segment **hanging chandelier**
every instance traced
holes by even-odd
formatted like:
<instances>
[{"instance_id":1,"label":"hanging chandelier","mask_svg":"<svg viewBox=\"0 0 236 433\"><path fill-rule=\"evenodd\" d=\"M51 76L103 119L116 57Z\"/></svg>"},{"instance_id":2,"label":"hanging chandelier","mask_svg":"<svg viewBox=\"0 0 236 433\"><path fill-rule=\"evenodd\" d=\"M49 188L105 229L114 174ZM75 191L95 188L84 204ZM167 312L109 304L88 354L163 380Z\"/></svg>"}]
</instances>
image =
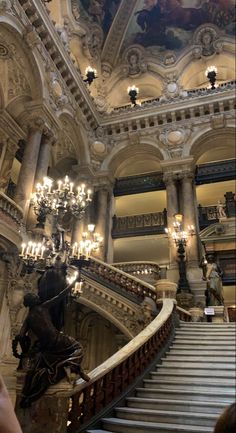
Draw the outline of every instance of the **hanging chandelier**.
<instances>
[{"instance_id":1,"label":"hanging chandelier","mask_svg":"<svg viewBox=\"0 0 236 433\"><path fill-rule=\"evenodd\" d=\"M75 188L74 182L71 182L68 176L65 176L64 180L58 180L57 184L57 188L53 188L54 181L48 177L44 177L43 182L36 185L36 190L32 196L32 202L35 214L37 215L37 228L44 228L47 215L62 216L68 212L69 212L78 219L82 218L88 205L89 205L92 200L92 191L83 183Z\"/></svg>"}]
</instances>

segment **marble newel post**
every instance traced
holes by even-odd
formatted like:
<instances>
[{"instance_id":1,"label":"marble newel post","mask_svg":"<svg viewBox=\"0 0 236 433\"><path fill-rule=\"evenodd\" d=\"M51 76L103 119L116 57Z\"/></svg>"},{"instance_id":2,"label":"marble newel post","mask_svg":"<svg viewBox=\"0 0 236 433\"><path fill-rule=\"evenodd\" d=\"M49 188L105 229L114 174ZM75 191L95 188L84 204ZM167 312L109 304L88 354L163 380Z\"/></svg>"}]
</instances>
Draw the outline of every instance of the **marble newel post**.
<instances>
[{"instance_id":1,"label":"marble newel post","mask_svg":"<svg viewBox=\"0 0 236 433\"><path fill-rule=\"evenodd\" d=\"M182 183L182 201L183 205L184 225L185 230L187 231L188 226L193 225L195 229L195 234L188 239L188 243L186 248L187 252L187 257L189 265L195 266L199 267L199 261L198 238L198 232L197 234L198 229L195 201L194 186L193 182L194 178L194 174L191 172L187 172L183 174L181 181Z\"/></svg>"},{"instance_id":2,"label":"marble newel post","mask_svg":"<svg viewBox=\"0 0 236 433\"><path fill-rule=\"evenodd\" d=\"M30 125L22 162L18 180L16 189L15 198L16 203L23 209L24 213L24 218L26 219L28 211L30 200L31 193L33 188L38 158L43 128L44 123L42 119L35 119Z\"/></svg>"},{"instance_id":3,"label":"marble newel post","mask_svg":"<svg viewBox=\"0 0 236 433\"><path fill-rule=\"evenodd\" d=\"M164 176L164 181L166 185L167 207L167 218L168 228L173 228L174 216L175 214L179 212L178 195L177 185L176 181L174 177L171 173L166 173ZM172 241L168 241L170 242L169 249L170 261L170 265L172 266L176 265L177 257L177 250L174 242Z\"/></svg>"}]
</instances>

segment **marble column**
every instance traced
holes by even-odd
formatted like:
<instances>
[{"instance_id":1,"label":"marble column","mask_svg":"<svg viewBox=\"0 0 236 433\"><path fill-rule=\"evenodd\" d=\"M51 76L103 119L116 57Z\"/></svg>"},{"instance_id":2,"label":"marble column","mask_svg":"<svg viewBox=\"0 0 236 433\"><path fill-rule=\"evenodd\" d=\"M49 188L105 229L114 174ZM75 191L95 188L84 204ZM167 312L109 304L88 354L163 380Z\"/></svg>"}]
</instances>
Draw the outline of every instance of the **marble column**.
<instances>
[{"instance_id":1,"label":"marble column","mask_svg":"<svg viewBox=\"0 0 236 433\"><path fill-rule=\"evenodd\" d=\"M18 205L23 209L24 213L24 219L26 220L27 215L30 202L31 194L33 189L36 170L43 128L44 123L43 123L42 119L37 119L30 124L21 167L17 184L15 196L15 200Z\"/></svg>"},{"instance_id":2,"label":"marble column","mask_svg":"<svg viewBox=\"0 0 236 433\"><path fill-rule=\"evenodd\" d=\"M100 250L99 257L102 260L106 260L107 254L108 239L109 233L109 213L110 215L109 208L109 188L105 186L98 190L97 214L96 232L98 232L103 238L103 245Z\"/></svg>"},{"instance_id":3,"label":"marble column","mask_svg":"<svg viewBox=\"0 0 236 433\"><path fill-rule=\"evenodd\" d=\"M169 228L173 229L174 215L179 212L178 191L177 186L177 182L175 178L172 174L168 173L164 175L164 181L166 185L167 205L167 222L168 228ZM172 265L176 264L177 258L177 249L175 243L171 240L169 240L169 246L170 264Z\"/></svg>"},{"instance_id":4,"label":"marble column","mask_svg":"<svg viewBox=\"0 0 236 433\"><path fill-rule=\"evenodd\" d=\"M42 135L42 139L41 141L37 164L36 174L35 175L35 184L38 183L42 183L43 178L47 176L48 169L50 161L51 147L54 139L52 135L53 134L48 133Z\"/></svg>"},{"instance_id":5,"label":"marble column","mask_svg":"<svg viewBox=\"0 0 236 433\"><path fill-rule=\"evenodd\" d=\"M187 232L188 226L194 226L195 230L195 234L188 239L188 243L186 249L187 255L187 259L189 264L198 265L199 261L199 256L198 233L198 228L196 210L195 202L194 187L193 183L194 175L192 172L188 172L183 175L181 180L182 186L183 212L184 218L184 228Z\"/></svg>"}]
</instances>

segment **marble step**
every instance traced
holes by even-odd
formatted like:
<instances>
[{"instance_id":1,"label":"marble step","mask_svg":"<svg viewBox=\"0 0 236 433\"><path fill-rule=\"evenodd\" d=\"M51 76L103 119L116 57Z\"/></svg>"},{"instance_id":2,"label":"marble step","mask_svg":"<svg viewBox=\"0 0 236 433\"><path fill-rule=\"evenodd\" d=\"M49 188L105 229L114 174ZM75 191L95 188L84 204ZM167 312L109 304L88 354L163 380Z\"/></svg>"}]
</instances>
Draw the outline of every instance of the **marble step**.
<instances>
[{"instance_id":1,"label":"marble step","mask_svg":"<svg viewBox=\"0 0 236 433\"><path fill-rule=\"evenodd\" d=\"M224 369L220 370L205 370L207 369L200 370L181 368L183 369L174 368L176 369L171 369L167 367L166 368L161 366L159 367L157 372L152 372L150 373L153 378L158 377L156 376L163 378L164 376L167 377L173 377L178 376L179 378L184 377L192 377L201 378L204 382L206 377L207 378L217 378L217 380L224 380L225 378L233 380L235 380L236 375L235 371L224 371Z\"/></svg>"},{"instance_id":2,"label":"marble step","mask_svg":"<svg viewBox=\"0 0 236 433\"><path fill-rule=\"evenodd\" d=\"M205 355L190 355L182 354L178 355L173 353L170 353L165 356L167 357L162 359L164 360L177 362L181 361L182 362L185 360L189 362L191 361L196 362L202 361L205 362L215 362L225 364L231 364L236 361L235 360L235 356L226 356L222 362L222 356L214 356L213 354L206 357Z\"/></svg>"},{"instance_id":3,"label":"marble step","mask_svg":"<svg viewBox=\"0 0 236 433\"><path fill-rule=\"evenodd\" d=\"M187 329L185 330L176 331L176 336L184 336L182 337L189 336L193 336L193 337L197 336L214 337L219 337L228 336L232 338L235 334L235 330L226 330L208 331L206 334L206 331L202 330L193 330L189 329L188 331Z\"/></svg>"},{"instance_id":4,"label":"marble step","mask_svg":"<svg viewBox=\"0 0 236 433\"><path fill-rule=\"evenodd\" d=\"M177 424L158 423L134 421L135 420L125 420L114 418L103 418L102 421L104 428L112 432L121 433L212 433L212 427L204 427L199 425L193 426L185 426ZM88 433L95 433L93 430Z\"/></svg>"},{"instance_id":5,"label":"marble step","mask_svg":"<svg viewBox=\"0 0 236 433\"><path fill-rule=\"evenodd\" d=\"M222 338L222 340L216 339L215 340L211 339L201 339L203 338L187 340L189 339L179 338L181 339L174 340L173 344L176 348L177 347L184 345L191 346L199 346L197 345L204 346L216 346L222 348L222 349L228 346L233 346L234 348L235 342L235 338L233 338L226 340L226 338Z\"/></svg>"},{"instance_id":6,"label":"marble step","mask_svg":"<svg viewBox=\"0 0 236 433\"><path fill-rule=\"evenodd\" d=\"M117 417L123 419L138 421L153 422L160 423L164 422L169 424L194 425L209 426L213 427L215 424L218 414L202 413L200 418L199 413L189 412L180 412L168 410L160 410L144 409L124 407L116 407L115 412Z\"/></svg>"},{"instance_id":7,"label":"marble step","mask_svg":"<svg viewBox=\"0 0 236 433\"><path fill-rule=\"evenodd\" d=\"M230 352L234 353L234 345L227 344L226 346L215 344L211 344L205 345L207 344L200 344L198 341L198 344L186 344L182 343L178 344L175 343L169 347L169 350L180 351L180 350L193 351L204 351L204 350L217 352Z\"/></svg>"},{"instance_id":8,"label":"marble step","mask_svg":"<svg viewBox=\"0 0 236 433\"><path fill-rule=\"evenodd\" d=\"M182 400L186 399L190 402L191 401L197 401L195 402L204 401L221 403L225 403L226 406L230 404L234 401L235 397L235 390L229 390L227 387L227 390L221 390L220 394L217 394L214 389L212 390L208 388L205 390L183 389L176 389L169 387L169 389L163 388L164 389L147 387L145 388L136 388L136 396L140 398L156 398L166 400Z\"/></svg>"},{"instance_id":9,"label":"marble step","mask_svg":"<svg viewBox=\"0 0 236 433\"><path fill-rule=\"evenodd\" d=\"M199 341L199 340L203 342L205 341L211 343L213 340L213 342L217 341L220 344L225 342L227 344L228 340L229 341L235 342L235 332L233 335L223 336L219 336L214 338L214 336L209 337L208 335L195 335L194 337L191 335L187 335L185 334L184 336L180 335L177 334L175 337L174 342L183 341L187 340L186 341L194 343L195 341Z\"/></svg>"},{"instance_id":10,"label":"marble step","mask_svg":"<svg viewBox=\"0 0 236 433\"><path fill-rule=\"evenodd\" d=\"M157 363L156 368L162 367L178 368L182 368L207 369L213 369L211 370L218 369L231 370L235 371L235 362L226 362L224 359L224 362L215 361L207 361L204 359L195 361L187 360L186 361L181 358L179 361L167 358L161 358L162 364L158 364Z\"/></svg>"},{"instance_id":11,"label":"marble step","mask_svg":"<svg viewBox=\"0 0 236 433\"><path fill-rule=\"evenodd\" d=\"M167 389L174 389L178 390L181 389L183 390L190 389L198 391L206 391L209 389L215 392L215 393L219 392L219 393L230 390L233 391L235 388L235 382L230 379L223 379L222 382L218 379L218 380L205 379L203 383L202 378L182 378L181 380L177 377L175 380L174 378L168 379L163 378L151 379L144 379L143 382L144 387L152 388Z\"/></svg>"},{"instance_id":12,"label":"marble step","mask_svg":"<svg viewBox=\"0 0 236 433\"><path fill-rule=\"evenodd\" d=\"M169 397L167 402L166 399L154 398L134 397L130 397L126 399L126 403L128 407L133 407L137 408L150 409L166 410L168 407L168 410L184 412L190 412L192 411L198 413L214 413L219 415L225 408L227 403L223 402L196 401L185 399L187 400L169 399Z\"/></svg>"}]
</instances>

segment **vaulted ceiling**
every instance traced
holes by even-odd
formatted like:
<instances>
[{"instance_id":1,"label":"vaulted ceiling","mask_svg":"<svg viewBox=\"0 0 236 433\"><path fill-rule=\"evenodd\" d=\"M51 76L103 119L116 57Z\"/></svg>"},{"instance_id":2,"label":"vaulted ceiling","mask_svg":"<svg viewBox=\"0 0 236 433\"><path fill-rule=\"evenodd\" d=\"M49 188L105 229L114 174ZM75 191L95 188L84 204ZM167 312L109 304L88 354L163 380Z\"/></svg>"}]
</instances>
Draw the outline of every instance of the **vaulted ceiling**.
<instances>
[{"instance_id":1,"label":"vaulted ceiling","mask_svg":"<svg viewBox=\"0 0 236 433\"><path fill-rule=\"evenodd\" d=\"M223 82L234 78L234 16L235 0L79 0L69 0L71 4L71 11L74 22L71 43L72 52L83 74L86 66L89 64L97 69L99 77L91 87L90 91L101 111L128 103L127 86L134 84L140 88L140 99L144 100L159 97L164 93L168 85L178 81L180 87L185 90L208 85L205 75L206 67L214 62L218 69L218 81ZM168 89L175 94L175 87Z\"/></svg>"}]
</instances>

